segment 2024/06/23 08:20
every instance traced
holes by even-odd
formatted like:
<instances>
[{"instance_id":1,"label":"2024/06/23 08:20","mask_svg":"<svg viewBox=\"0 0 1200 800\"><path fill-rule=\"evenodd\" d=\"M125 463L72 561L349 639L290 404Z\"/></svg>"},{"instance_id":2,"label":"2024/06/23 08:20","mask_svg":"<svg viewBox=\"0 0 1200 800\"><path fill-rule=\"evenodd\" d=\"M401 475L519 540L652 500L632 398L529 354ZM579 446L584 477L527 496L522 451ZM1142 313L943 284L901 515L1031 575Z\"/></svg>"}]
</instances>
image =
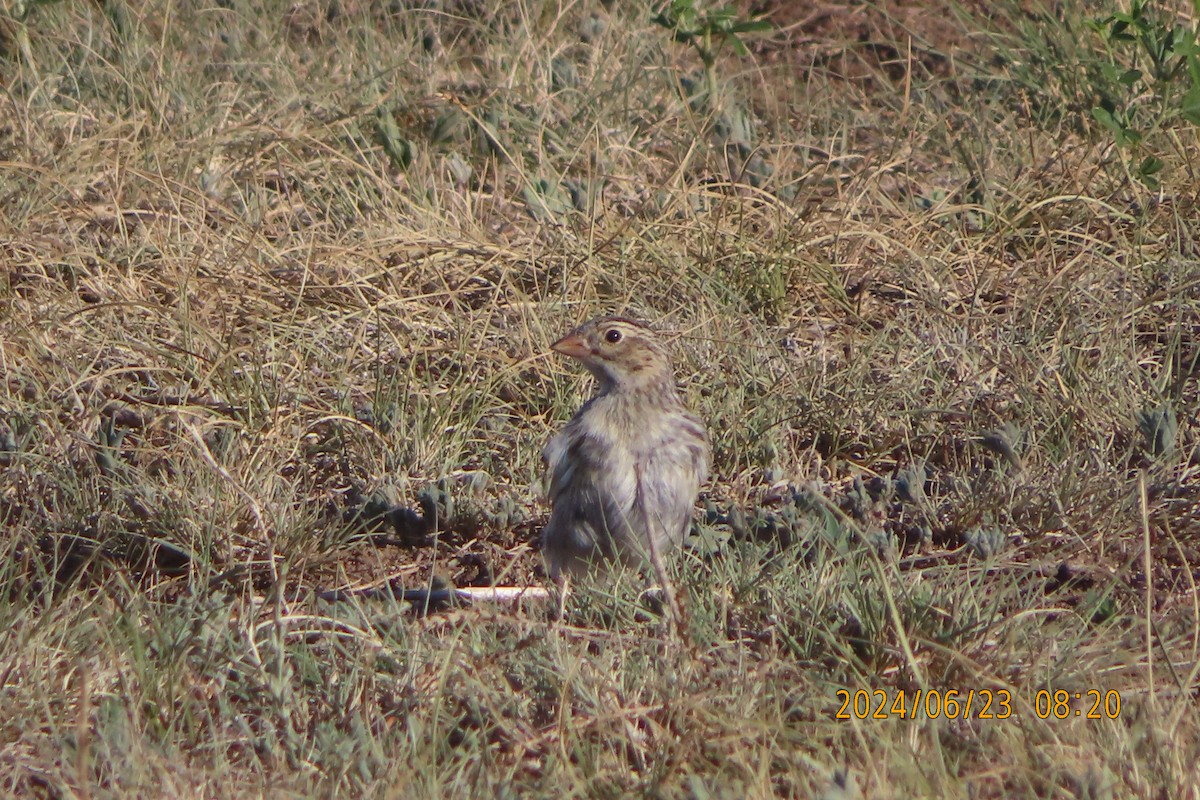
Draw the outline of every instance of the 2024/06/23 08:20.
<instances>
[{"instance_id":1,"label":"2024/06/23 08:20","mask_svg":"<svg viewBox=\"0 0 1200 800\"><path fill-rule=\"evenodd\" d=\"M1008 689L920 690L910 692L900 689L889 692L883 689L852 691L840 688L835 694L841 704L834 716L836 720L865 719L911 719L923 712L928 719L943 717L950 719L967 718L1004 720L1013 716L1012 693ZM1072 692L1063 689L1041 689L1035 693L1032 704L1034 713L1039 719L1066 719L1072 717L1091 719L1118 719L1121 709L1121 696L1118 690L1101 691L1097 689Z\"/></svg>"}]
</instances>

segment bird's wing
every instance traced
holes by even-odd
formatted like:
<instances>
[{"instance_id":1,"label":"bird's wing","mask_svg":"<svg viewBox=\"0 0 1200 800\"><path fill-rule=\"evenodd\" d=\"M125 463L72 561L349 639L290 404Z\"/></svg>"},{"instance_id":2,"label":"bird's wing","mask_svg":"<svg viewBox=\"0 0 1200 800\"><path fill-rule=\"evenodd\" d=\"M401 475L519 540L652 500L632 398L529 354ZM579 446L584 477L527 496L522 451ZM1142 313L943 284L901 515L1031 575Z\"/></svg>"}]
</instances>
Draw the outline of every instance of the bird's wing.
<instances>
[{"instance_id":1,"label":"bird's wing","mask_svg":"<svg viewBox=\"0 0 1200 800\"><path fill-rule=\"evenodd\" d=\"M670 539L680 541L686 533L696 495L702 482L707 478L709 466L709 449L703 426L690 415L680 418L684 424L683 431L666 435L641 458L637 474L638 503L647 516L645 523L647 530L660 532Z\"/></svg>"},{"instance_id":2,"label":"bird's wing","mask_svg":"<svg viewBox=\"0 0 1200 800\"><path fill-rule=\"evenodd\" d=\"M564 500L571 499L578 503L593 504L601 501L609 512L627 512L636 498L636 485L630 470L616 469L624 459L614 448L612 443L568 429L551 440L544 449L543 456L546 463L546 495L552 505L557 506Z\"/></svg>"},{"instance_id":3,"label":"bird's wing","mask_svg":"<svg viewBox=\"0 0 1200 800\"><path fill-rule=\"evenodd\" d=\"M543 534L545 544L551 552L563 551L584 556L597 546L610 556L631 539L631 528L637 524L630 518L637 495L637 484L632 468L617 469L623 459L610 443L569 428L550 441L543 452L547 467L547 497L552 505L552 512Z\"/></svg>"},{"instance_id":4,"label":"bird's wing","mask_svg":"<svg viewBox=\"0 0 1200 800\"><path fill-rule=\"evenodd\" d=\"M552 504L557 496L561 492L563 484L570 481L571 477L569 473L571 464L565 457L568 447L568 438L564 432L557 435L549 440L543 449L542 456L544 466L543 481L543 492L547 501Z\"/></svg>"}]
</instances>

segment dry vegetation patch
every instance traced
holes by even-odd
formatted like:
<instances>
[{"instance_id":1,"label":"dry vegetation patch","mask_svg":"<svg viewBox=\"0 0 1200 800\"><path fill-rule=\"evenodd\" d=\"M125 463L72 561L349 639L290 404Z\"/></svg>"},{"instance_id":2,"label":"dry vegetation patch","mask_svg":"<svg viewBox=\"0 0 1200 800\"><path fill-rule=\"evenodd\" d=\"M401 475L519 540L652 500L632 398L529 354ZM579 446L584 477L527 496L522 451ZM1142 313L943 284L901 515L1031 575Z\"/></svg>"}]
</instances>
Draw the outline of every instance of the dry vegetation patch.
<instances>
[{"instance_id":1,"label":"dry vegetation patch","mask_svg":"<svg viewBox=\"0 0 1200 800\"><path fill-rule=\"evenodd\" d=\"M1200 329L1200 225L1197 221L1200 67L1193 5L1124 8L1129 24L1082 4L740 3L726 17L702 4L694 37L643 3L106 2L10 3L0 9L0 561L0 786L13 795L214 796L261 795L803 797L1198 797L1200 483L1195 430ZM650 318L671 333L681 385L714 434L714 475L679 571L688 599L687 636L673 639L633 584L589 588L558 621L542 606L418 609L391 595L405 588L540 584L540 447L587 395L585 381L546 351L576 321L612 310ZM931 690L1006 693L1012 712L839 720L839 690L877 692L889 702ZM741 53L718 26L757 19Z\"/></svg>"}]
</instances>

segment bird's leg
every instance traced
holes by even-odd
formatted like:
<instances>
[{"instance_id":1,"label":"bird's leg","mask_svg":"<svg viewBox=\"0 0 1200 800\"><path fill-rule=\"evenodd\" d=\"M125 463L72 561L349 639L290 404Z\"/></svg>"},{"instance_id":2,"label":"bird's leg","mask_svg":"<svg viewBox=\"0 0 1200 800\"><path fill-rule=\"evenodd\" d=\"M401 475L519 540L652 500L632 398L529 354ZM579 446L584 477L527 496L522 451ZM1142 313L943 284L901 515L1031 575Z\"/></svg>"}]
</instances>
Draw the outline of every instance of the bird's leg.
<instances>
[{"instance_id":1,"label":"bird's leg","mask_svg":"<svg viewBox=\"0 0 1200 800\"><path fill-rule=\"evenodd\" d=\"M562 573L554 577L558 595L557 611L556 620L560 621L565 619L566 602L570 589L570 578L568 573Z\"/></svg>"},{"instance_id":2,"label":"bird's leg","mask_svg":"<svg viewBox=\"0 0 1200 800\"><path fill-rule=\"evenodd\" d=\"M682 631L684 627L684 619L681 607L678 602L672 581L663 562L656 543L651 535L649 539L649 556L657 579L661 585L666 600L670 615L669 626L676 631Z\"/></svg>"}]
</instances>

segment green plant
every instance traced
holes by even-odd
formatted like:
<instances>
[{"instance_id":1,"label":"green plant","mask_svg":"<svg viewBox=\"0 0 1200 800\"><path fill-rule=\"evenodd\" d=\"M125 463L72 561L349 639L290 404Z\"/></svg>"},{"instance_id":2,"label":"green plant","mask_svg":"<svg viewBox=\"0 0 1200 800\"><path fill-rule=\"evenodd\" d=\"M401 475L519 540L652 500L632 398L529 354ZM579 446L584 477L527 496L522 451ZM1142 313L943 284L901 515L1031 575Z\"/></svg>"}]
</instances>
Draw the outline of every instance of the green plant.
<instances>
[{"instance_id":1,"label":"green plant","mask_svg":"<svg viewBox=\"0 0 1200 800\"><path fill-rule=\"evenodd\" d=\"M653 22L671 31L674 41L693 46L704 65L707 88L711 96L716 87L716 65L721 49L726 45L730 46L739 57L749 53L739 35L771 29L771 23L761 18L741 19L735 6L725 6L712 10L703 10L697 0L672 0L662 6L652 18Z\"/></svg>"},{"instance_id":2,"label":"green plant","mask_svg":"<svg viewBox=\"0 0 1200 800\"><path fill-rule=\"evenodd\" d=\"M1005 28L1016 31L1015 39L1000 33L999 56L1008 63L1007 78L1019 89L1022 110L1048 129L1057 129L1064 123L1084 136L1096 133L1094 124L1124 152L1129 174L1152 189L1161 181L1163 146L1154 134L1182 124L1200 124L1200 1L1192 0L1199 12L1190 24L1181 24L1175 15L1149 0L1133 0L1128 9L1099 16L1090 5L1069 1L1031 12L1009 6Z\"/></svg>"},{"instance_id":3,"label":"green plant","mask_svg":"<svg viewBox=\"0 0 1200 800\"><path fill-rule=\"evenodd\" d=\"M1189 26L1176 24L1148 0L1134 0L1127 12L1118 12L1088 22L1089 27L1101 37L1107 59L1098 68L1103 84L1098 101L1090 110L1091 116L1108 131L1119 146L1133 151L1143 142L1145 131L1161 127L1181 118L1193 124L1200 124L1200 18ZM1152 154L1146 154L1133 167L1134 176L1149 186L1157 187L1163 161ZM1194 0L1193 4L1200 16L1200 0Z\"/></svg>"}]
</instances>

